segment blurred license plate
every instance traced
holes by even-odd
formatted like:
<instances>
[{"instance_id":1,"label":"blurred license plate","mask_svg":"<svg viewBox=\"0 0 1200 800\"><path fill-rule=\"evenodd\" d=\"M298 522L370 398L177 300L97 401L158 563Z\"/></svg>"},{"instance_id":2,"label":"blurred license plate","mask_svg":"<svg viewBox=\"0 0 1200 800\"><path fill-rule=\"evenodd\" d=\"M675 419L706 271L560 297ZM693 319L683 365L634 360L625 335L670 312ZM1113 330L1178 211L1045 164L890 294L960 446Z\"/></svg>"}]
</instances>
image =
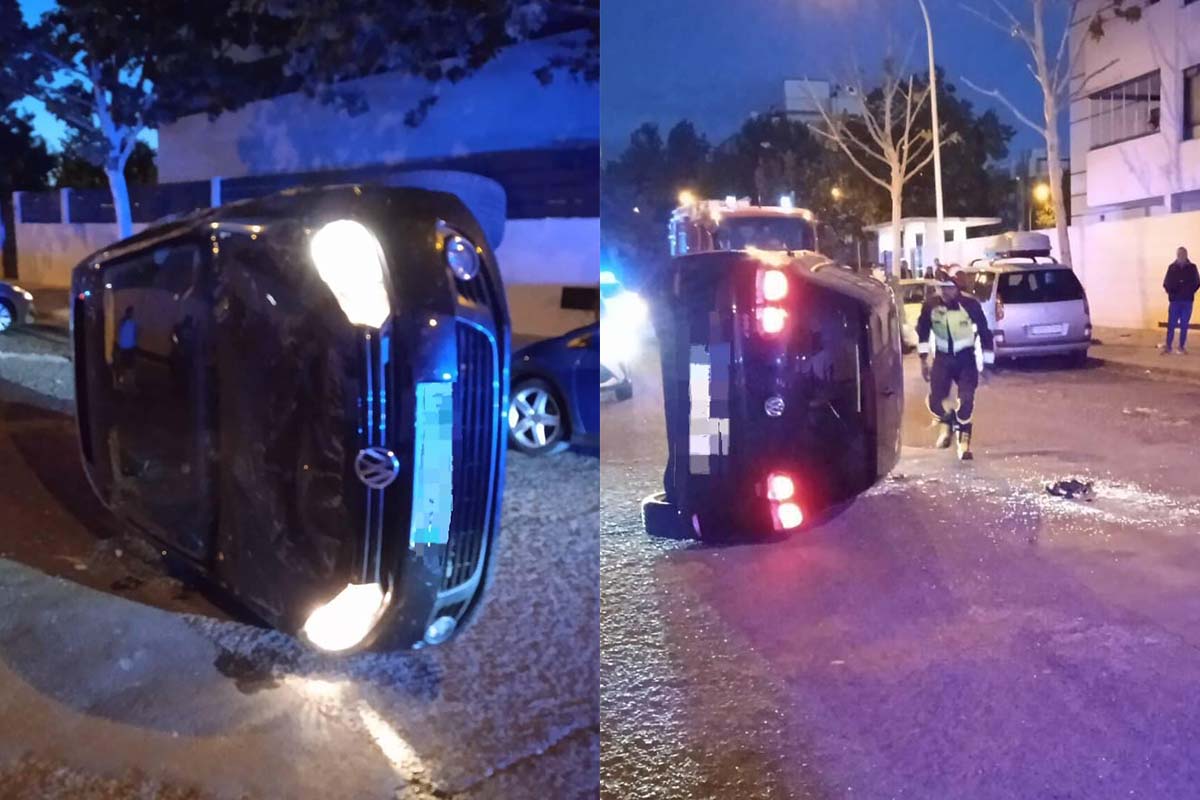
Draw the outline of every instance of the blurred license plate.
<instances>
[{"instance_id":1,"label":"blurred license plate","mask_svg":"<svg viewBox=\"0 0 1200 800\"><path fill-rule=\"evenodd\" d=\"M1039 325L1031 326L1030 331L1031 335L1038 336L1064 335L1067 331L1067 324L1052 324L1050 325Z\"/></svg>"}]
</instances>

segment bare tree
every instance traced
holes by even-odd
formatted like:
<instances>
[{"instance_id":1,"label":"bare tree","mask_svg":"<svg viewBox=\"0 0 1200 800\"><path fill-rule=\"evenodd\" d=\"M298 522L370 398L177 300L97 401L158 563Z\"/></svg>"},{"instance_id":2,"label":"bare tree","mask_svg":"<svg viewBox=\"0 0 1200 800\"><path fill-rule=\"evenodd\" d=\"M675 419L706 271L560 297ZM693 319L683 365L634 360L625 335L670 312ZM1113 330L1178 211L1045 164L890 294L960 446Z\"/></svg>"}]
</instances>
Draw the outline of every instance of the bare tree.
<instances>
[{"instance_id":1,"label":"bare tree","mask_svg":"<svg viewBox=\"0 0 1200 800\"><path fill-rule=\"evenodd\" d=\"M866 92L860 75L856 75L848 88L859 104L857 113L833 114L815 94L810 83L805 81L813 103L821 115L822 123L809 126L812 132L842 151L865 176L888 192L891 200L891 231L893 254L892 262L885 265L886 275L891 278L901 250L902 198L905 184L928 165L934 156L931 124L920 118L930 95L930 85L917 86L911 74L905 77L903 65L890 58L885 60L881 87L870 93Z\"/></svg>"},{"instance_id":2,"label":"bare tree","mask_svg":"<svg viewBox=\"0 0 1200 800\"><path fill-rule=\"evenodd\" d=\"M1117 18L1133 23L1141 18L1142 4L1131 0L1021 0L1028 8L1028 20L1022 20L1000 0L993 0L998 17L971 6L963 7L1006 35L1024 42L1029 52L1027 67L1042 90L1043 106L1040 120L1022 111L999 90L982 88L964 77L963 82L977 92L1000 101L1024 124L1042 136L1046 144L1049 180L1061 261L1069 266L1072 260L1063 183L1062 152L1057 123L1062 111L1091 91L1093 80L1117 62L1113 59L1089 71L1082 71L1084 40L1071 47L1071 31L1082 26L1093 40L1103 38L1106 21ZM1066 24L1053 54L1047 46L1047 10L1056 5L1064 5L1067 11ZM1079 13L1084 5L1093 7L1084 13Z\"/></svg>"}]
</instances>

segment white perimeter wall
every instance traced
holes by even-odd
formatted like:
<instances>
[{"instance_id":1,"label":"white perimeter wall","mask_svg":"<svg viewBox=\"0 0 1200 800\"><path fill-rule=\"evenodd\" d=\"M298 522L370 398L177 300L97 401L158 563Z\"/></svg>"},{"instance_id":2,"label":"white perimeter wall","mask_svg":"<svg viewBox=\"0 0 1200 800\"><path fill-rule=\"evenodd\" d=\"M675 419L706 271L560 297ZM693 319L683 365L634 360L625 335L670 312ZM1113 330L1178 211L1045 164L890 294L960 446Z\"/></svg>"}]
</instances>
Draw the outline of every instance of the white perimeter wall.
<instances>
[{"instance_id":1,"label":"white perimeter wall","mask_svg":"<svg viewBox=\"0 0 1200 800\"><path fill-rule=\"evenodd\" d=\"M497 253L516 334L551 336L595 321L595 313L561 309L562 286L598 286L600 226L599 219L557 219L515 220L507 223L505 237ZM118 240L116 226L111 224L64 224L18 223L16 229L19 281L30 286L68 288L72 270L84 257ZM135 232L145 229L146 225L134 225Z\"/></svg>"},{"instance_id":2,"label":"white perimeter wall","mask_svg":"<svg viewBox=\"0 0 1200 800\"><path fill-rule=\"evenodd\" d=\"M1070 228L1074 268L1087 290L1093 324L1097 326L1154 329L1166 319L1167 299L1161 285L1168 264L1174 260L1176 247L1187 247L1192 261L1200 260L1200 211L1104 222ZM981 257L992 236L948 244L944 262L965 265L973 258ZM1050 237L1053 253L1057 257L1058 245L1055 230L1040 231Z\"/></svg>"},{"instance_id":3,"label":"white perimeter wall","mask_svg":"<svg viewBox=\"0 0 1200 800\"><path fill-rule=\"evenodd\" d=\"M18 252L18 280L25 285L39 287L70 287L71 269L86 256L117 241L119 237L116 224L62 223L16 223L15 234ZM146 228L146 224L134 224L133 229L136 234Z\"/></svg>"}]
</instances>

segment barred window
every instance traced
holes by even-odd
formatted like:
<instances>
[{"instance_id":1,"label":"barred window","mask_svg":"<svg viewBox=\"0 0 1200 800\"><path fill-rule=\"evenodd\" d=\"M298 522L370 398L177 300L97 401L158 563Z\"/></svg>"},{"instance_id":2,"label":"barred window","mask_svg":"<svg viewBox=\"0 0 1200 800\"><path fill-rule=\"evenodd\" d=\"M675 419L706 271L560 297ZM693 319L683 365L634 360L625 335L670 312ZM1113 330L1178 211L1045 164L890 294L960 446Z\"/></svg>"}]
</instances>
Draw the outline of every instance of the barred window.
<instances>
[{"instance_id":1,"label":"barred window","mask_svg":"<svg viewBox=\"0 0 1200 800\"><path fill-rule=\"evenodd\" d=\"M1092 149L1159 132L1161 96L1160 72L1156 71L1090 94L1091 127Z\"/></svg>"},{"instance_id":2,"label":"barred window","mask_svg":"<svg viewBox=\"0 0 1200 800\"><path fill-rule=\"evenodd\" d=\"M1200 64L1186 70L1184 74L1184 125L1183 138L1188 139L1200 139Z\"/></svg>"}]
</instances>

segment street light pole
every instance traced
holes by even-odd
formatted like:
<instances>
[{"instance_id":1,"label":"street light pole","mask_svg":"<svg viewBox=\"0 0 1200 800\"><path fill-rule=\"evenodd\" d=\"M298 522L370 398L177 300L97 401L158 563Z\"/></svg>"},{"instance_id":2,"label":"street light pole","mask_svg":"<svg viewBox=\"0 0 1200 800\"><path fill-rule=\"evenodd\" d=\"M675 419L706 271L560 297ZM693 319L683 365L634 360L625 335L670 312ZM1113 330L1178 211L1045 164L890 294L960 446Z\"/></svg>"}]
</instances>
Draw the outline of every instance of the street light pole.
<instances>
[{"instance_id":1,"label":"street light pole","mask_svg":"<svg viewBox=\"0 0 1200 800\"><path fill-rule=\"evenodd\" d=\"M927 34L931 103L936 205L937 224L934 252L941 256L944 242L943 228L944 224L944 214L942 176L940 152L940 128L935 60L932 27L924 0L918 0L924 19Z\"/></svg>"}]
</instances>

